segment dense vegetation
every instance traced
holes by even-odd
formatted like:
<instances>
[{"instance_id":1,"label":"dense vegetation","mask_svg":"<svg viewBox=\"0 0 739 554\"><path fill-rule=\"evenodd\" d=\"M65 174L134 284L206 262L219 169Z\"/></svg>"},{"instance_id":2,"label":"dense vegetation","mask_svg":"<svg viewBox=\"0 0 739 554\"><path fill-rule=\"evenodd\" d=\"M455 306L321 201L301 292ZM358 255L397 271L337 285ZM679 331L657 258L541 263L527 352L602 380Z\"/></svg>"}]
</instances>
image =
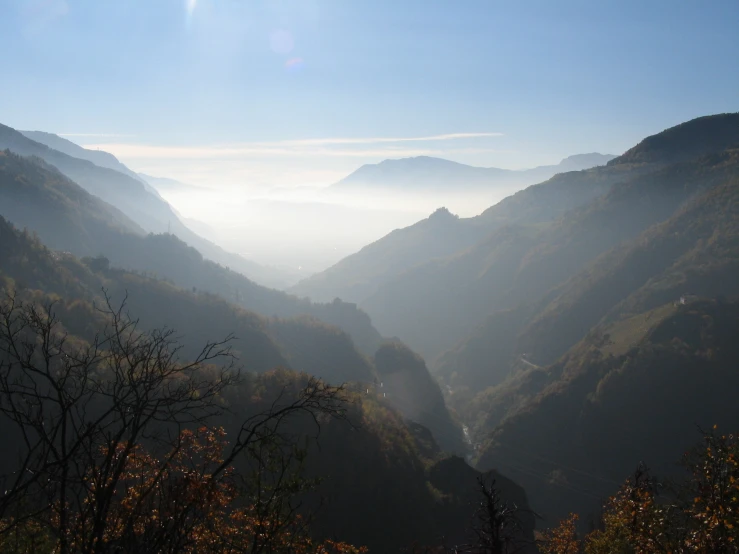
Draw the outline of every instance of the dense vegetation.
<instances>
[{"instance_id":1,"label":"dense vegetation","mask_svg":"<svg viewBox=\"0 0 739 554\"><path fill-rule=\"evenodd\" d=\"M149 329L165 326L175 326L189 344L197 344L232 333L236 338L232 347L243 356L244 367L253 371L263 371L278 365L295 368L315 374L335 383L350 381L368 384L375 381L376 373L372 360L358 351L350 336L333 326L313 317L266 318L240 308L210 293L180 289L171 283L143 275L109 267L107 258L86 258L81 262L71 255L48 252L40 242L27 233L17 232L0 217L0 240L7 245L0 272L23 286L57 295L63 300L59 307L84 317L95 315L94 304L103 286L116 302L128 294L130 308L139 315L144 326ZM410 397L419 405L435 402L435 421L426 421L447 449L459 452L465 451L459 439L459 426L453 423L438 392L424 365L421 371L412 375L419 383L409 388ZM358 313L354 307L335 303L316 307L316 312L326 320L341 319L346 312L350 321ZM397 407L410 418L416 420L419 413L414 405L404 404ZM264 290L278 299L291 298L279 292ZM234 275L213 264L216 274ZM74 330L83 334L83 323L78 323ZM203 260L193 250L194 260ZM258 286L236 276L260 291ZM360 320L370 326L368 318ZM431 393L433 400L424 397Z\"/></svg>"},{"instance_id":2,"label":"dense vegetation","mask_svg":"<svg viewBox=\"0 0 739 554\"><path fill-rule=\"evenodd\" d=\"M699 157L674 163L670 154L658 164L656 153L650 159L655 168L644 174L645 162L639 165L641 174L613 186L608 194L572 212L556 224L527 256L505 296L510 303L491 314L481 326L436 362L439 377L453 389L447 398L471 432L479 451L478 467L499 467L521 481L542 513L564 517L563 506L577 506L585 515L598 508L598 498L609 495L614 485L641 459L662 471L689 445L689 430L697 424L731 426L737 414L723 393L737 390L732 366L737 356L729 338L737 333L736 309L737 285L737 211L739 188L739 162L731 134L720 134L728 117L737 124L737 115L716 117L718 142L693 135L689 124L668 133L685 148L689 138L701 142ZM540 278L544 273L555 276L549 284L532 289L528 271ZM717 145L722 151L706 154L706 145ZM501 294L491 283L489 298ZM711 119L698 121L704 133ZM625 160L621 165L634 166L633 160ZM639 146L643 151L653 140ZM620 166L617 159L608 168Z\"/></svg>"},{"instance_id":3,"label":"dense vegetation","mask_svg":"<svg viewBox=\"0 0 739 554\"><path fill-rule=\"evenodd\" d=\"M381 388L374 387L390 404L414 421L433 430L435 439L445 450L460 453L465 452L466 448L463 442L459 425L454 424L448 414L439 385L429 374L423 359L400 342L391 341L381 345L373 358Z\"/></svg>"},{"instance_id":4,"label":"dense vegetation","mask_svg":"<svg viewBox=\"0 0 739 554\"><path fill-rule=\"evenodd\" d=\"M470 430L479 468L499 467L524 484L535 506L549 521L577 508L585 522L640 459L664 473L690 442L690 431L696 424L732 426L738 414L729 399L737 389L732 365L737 354L730 338L739 330L736 317L739 276L737 230L739 198L739 114L725 114L693 120L647 139L603 168L562 174L507 198L472 220L448 219L449 235L460 236L454 228L475 229L454 253L421 263L431 219L392 234L305 284L346 286L364 273L383 276L369 281L361 305L385 333L394 334L431 359L431 368L441 381L447 401ZM401 237L412 236L413 264L402 266L388 263L403 256Z\"/></svg>"},{"instance_id":5,"label":"dense vegetation","mask_svg":"<svg viewBox=\"0 0 739 554\"><path fill-rule=\"evenodd\" d=\"M737 518L737 489L739 485L739 452L735 436L718 434L715 425L712 431L704 431L703 441L686 454L681 463L689 474L676 482L662 482L652 476L647 468L639 467L632 476L607 503L596 528L584 537L577 530L578 514L571 514L555 528L545 532L540 543L540 551L544 554L607 554L625 552L673 553L696 552L739 552L739 530Z\"/></svg>"},{"instance_id":6,"label":"dense vegetation","mask_svg":"<svg viewBox=\"0 0 739 554\"><path fill-rule=\"evenodd\" d=\"M668 218L690 198L730 178L737 170L736 159L731 153L724 151L706 157L664 167L657 164L637 166L622 164L562 175L520 193L541 191L527 207L526 215L497 229L471 247L443 260L432 261L409 270L384 285L361 304L383 332L399 336L431 360L467 336L493 312L511 309L541 299L601 254ZM567 208L566 214L554 220L546 220L547 212L537 213L534 207L552 210L552 189L561 184L596 190L598 181L612 183L608 192L586 203L579 197L571 199L565 194L555 199L559 205ZM495 206L500 213L512 213L514 206L503 207L517 199L515 195ZM551 340L565 350L569 345L552 336ZM558 325L558 329L573 329L572 325ZM479 217L492 217L492 212Z\"/></svg>"},{"instance_id":7,"label":"dense vegetation","mask_svg":"<svg viewBox=\"0 0 739 554\"><path fill-rule=\"evenodd\" d=\"M692 442L690 432L696 425L707 428L716 423L723 427L732 425L739 416L734 399L738 385L735 363L738 353L735 337L739 324L739 304L710 301L697 301L687 304L662 308L615 324L589 336L553 366L537 369L529 368L480 397L479 413L489 415L481 424L495 430L481 449L479 466L503 469L522 482L536 504L549 517L563 517L565 506L576 507L585 515L598 508L598 498L606 498L614 485L641 459L662 474L669 473L673 462Z\"/></svg>"},{"instance_id":8,"label":"dense vegetation","mask_svg":"<svg viewBox=\"0 0 739 554\"><path fill-rule=\"evenodd\" d=\"M293 418L345 418L343 391L311 378L297 378L298 392L283 385L282 394L269 408L253 410L234 430L231 444L225 440L228 431L218 425L242 376L233 367L228 339L206 343L197 355L184 362L179 356L181 349L171 330L140 331L136 321L128 319L125 304L115 307L108 298L99 313L105 322L90 342L65 332L51 302L24 301L24 294L11 287L0 305L0 422L7 454L0 461L4 490L0 503L0 543L6 552L251 552L286 551L303 552L356 552L350 545L313 542L293 499L311 486L300 474L302 453L292 445L284 427Z\"/></svg>"},{"instance_id":9,"label":"dense vegetation","mask_svg":"<svg viewBox=\"0 0 739 554\"><path fill-rule=\"evenodd\" d=\"M311 517L311 532L303 537L339 538L384 551L413 543L432 544L444 536L449 540L462 539L478 474L461 460L450 465L426 428L408 422L375 389L368 395L365 390L375 374L374 364L357 353L348 337L335 328L308 318L269 320L243 310L212 295L185 291L165 282L108 267L101 258L79 259L50 252L33 235L16 230L0 219L0 262L3 293L14 292L19 303L38 308L41 319L54 313L59 331L68 334L69 349L84 348L98 340L112 313L96 309L105 303L99 292L103 286L113 306L127 294L126 312L138 315L137 325L145 337L153 337L172 322L176 322L176 334L164 335L178 341L171 346L182 360L197 360L203 345L234 333L227 345L244 369L261 372L259 377L244 373L238 387L235 383L220 393L229 408L210 423L209 429L224 428L222 438L200 435L195 427L191 454L197 460L204 441L223 443L219 448L228 449L242 419L255 412L266 413L286 386L293 396L305 385L307 376L286 370L266 371L280 365L310 370L338 381L358 380L354 393L347 391L346 419L321 423L320 446L312 442L310 428L289 426L287 430L305 437L294 444L305 444L307 456L301 466L306 483L325 477L304 499L307 517L321 497L326 505ZM50 536L56 541L60 532L52 520L40 519L22 528L21 539L34 535L33 548L41 548L36 539ZM153 457L146 467L137 466L127 469L121 487L130 479L147 479L142 472L167 452L148 452ZM525 505L523 490L497 475L503 493ZM242 502L234 498L223 504L224 513L213 517L246 517L232 508ZM436 387L437 412L445 411L440 392L425 373L427 386ZM232 358L207 361L227 368ZM72 351L65 350L55 356L61 364ZM400 515L414 512L411 523ZM172 479L182 471L172 467ZM117 511L116 517L134 517ZM69 542L83 539L70 535Z\"/></svg>"}]
</instances>

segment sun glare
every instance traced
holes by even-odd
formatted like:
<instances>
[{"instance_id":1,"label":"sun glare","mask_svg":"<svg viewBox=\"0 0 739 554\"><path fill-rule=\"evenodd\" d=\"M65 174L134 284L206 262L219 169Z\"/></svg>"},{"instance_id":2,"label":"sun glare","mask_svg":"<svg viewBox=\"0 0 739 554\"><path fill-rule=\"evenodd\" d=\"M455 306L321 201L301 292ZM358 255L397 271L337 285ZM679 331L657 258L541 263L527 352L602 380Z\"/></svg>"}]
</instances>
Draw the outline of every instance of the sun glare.
<instances>
[{"instance_id":1,"label":"sun glare","mask_svg":"<svg viewBox=\"0 0 739 554\"><path fill-rule=\"evenodd\" d=\"M196 7L197 0L185 0L186 20L187 25L189 25L191 21L193 13Z\"/></svg>"}]
</instances>

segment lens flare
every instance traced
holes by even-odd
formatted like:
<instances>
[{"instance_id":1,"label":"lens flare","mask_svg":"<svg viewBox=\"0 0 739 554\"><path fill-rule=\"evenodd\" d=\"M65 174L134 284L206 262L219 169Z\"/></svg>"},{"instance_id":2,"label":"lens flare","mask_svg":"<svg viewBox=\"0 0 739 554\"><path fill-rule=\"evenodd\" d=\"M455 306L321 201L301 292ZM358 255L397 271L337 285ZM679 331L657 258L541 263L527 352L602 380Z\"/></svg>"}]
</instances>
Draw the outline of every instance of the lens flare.
<instances>
[{"instance_id":1,"label":"lens flare","mask_svg":"<svg viewBox=\"0 0 739 554\"><path fill-rule=\"evenodd\" d=\"M274 53L286 54L292 51L294 44L293 38L290 32L285 30L276 30L270 34L270 47Z\"/></svg>"},{"instance_id":2,"label":"lens flare","mask_svg":"<svg viewBox=\"0 0 739 554\"><path fill-rule=\"evenodd\" d=\"M184 0L185 4L186 18L186 25L189 27L192 19L193 13L196 7L197 0Z\"/></svg>"},{"instance_id":3,"label":"lens flare","mask_svg":"<svg viewBox=\"0 0 739 554\"><path fill-rule=\"evenodd\" d=\"M295 71L299 70L304 67L304 63L303 58L297 57L289 59L285 63L285 68L289 70Z\"/></svg>"}]
</instances>

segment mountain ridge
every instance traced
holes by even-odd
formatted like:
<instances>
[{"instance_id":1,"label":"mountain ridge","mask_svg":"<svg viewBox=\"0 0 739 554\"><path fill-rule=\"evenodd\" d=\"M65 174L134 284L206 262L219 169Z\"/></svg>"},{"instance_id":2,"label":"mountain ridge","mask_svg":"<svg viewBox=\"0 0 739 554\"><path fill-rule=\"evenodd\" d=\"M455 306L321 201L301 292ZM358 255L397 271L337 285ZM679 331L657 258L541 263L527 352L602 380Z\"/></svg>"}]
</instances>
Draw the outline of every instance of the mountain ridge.
<instances>
[{"instance_id":1,"label":"mountain ridge","mask_svg":"<svg viewBox=\"0 0 739 554\"><path fill-rule=\"evenodd\" d=\"M554 165L538 166L530 169L512 170L493 167L485 167L473 166L441 158L426 156L420 156L405 158L387 159L375 164L365 164L346 177L331 186L332 189L345 189L355 187L434 190L520 185L526 183L530 184L548 178L558 172L579 170L605 164L617 156L597 153L571 155Z\"/></svg>"},{"instance_id":2,"label":"mountain ridge","mask_svg":"<svg viewBox=\"0 0 739 554\"><path fill-rule=\"evenodd\" d=\"M371 383L376 375L370 359L381 346L382 338L367 315L354 305L335 301L328 304L314 304L252 282L242 275L205 259L198 251L171 234L135 234L109 226L109 220L117 211L64 176L55 168L38 159L0 152L0 216L7 215L18 225L36 232L41 239L56 249L87 257L81 261L112 282L104 286L120 297L125 289L132 293L131 307L157 325L171 325L165 314L175 318L182 330L201 329L197 319L187 313L196 312L208 322L208 332L219 330L228 335L227 321L238 327L233 315L241 309L260 316L262 332L280 345L282 358L298 368L337 383L344 381ZM403 384L404 402L395 405L408 418L429 424L440 444L451 451L464 452L460 428L452 421L435 382L424 364L409 373L410 381ZM221 305L221 317L212 316L215 303ZM427 421L423 413L434 413L435 419ZM434 408L421 409L430 401ZM175 285L184 289L181 293L175 292ZM171 286L163 286L163 279ZM17 199L12 205L7 201Z\"/></svg>"},{"instance_id":3,"label":"mountain ridge","mask_svg":"<svg viewBox=\"0 0 739 554\"><path fill-rule=\"evenodd\" d=\"M188 244L197 248L208 258L231 267L262 282L279 286L287 285L280 271L260 265L237 254L229 253L219 246L193 232L182 222L174 209L135 174L131 175L106 167L101 167L89 160L75 157L31 139L13 128L0 124L0 149L8 149L18 154L39 157L56 168L84 189L120 210L149 233L173 232ZM42 133L39 137L66 145L65 149L75 151L82 150L88 154L94 154L98 151L90 151L50 133Z\"/></svg>"},{"instance_id":4,"label":"mountain ridge","mask_svg":"<svg viewBox=\"0 0 739 554\"><path fill-rule=\"evenodd\" d=\"M19 132L28 138L34 141L47 146L52 149L76 158L86 160L91 162L98 166L114 170L129 176L140 181L145 185L149 185L146 181L120 161L111 153L97 149L93 151L59 135L43 131L32 131L20 130ZM150 192L155 190L151 187L147 187Z\"/></svg>"}]
</instances>

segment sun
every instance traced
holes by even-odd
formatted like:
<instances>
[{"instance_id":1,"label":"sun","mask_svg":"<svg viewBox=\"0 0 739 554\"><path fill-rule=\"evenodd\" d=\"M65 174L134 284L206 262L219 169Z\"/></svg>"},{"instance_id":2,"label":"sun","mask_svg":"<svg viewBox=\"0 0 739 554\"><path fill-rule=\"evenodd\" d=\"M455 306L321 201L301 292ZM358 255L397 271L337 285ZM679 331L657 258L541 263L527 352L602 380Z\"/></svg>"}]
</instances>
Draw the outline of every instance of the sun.
<instances>
[{"instance_id":1,"label":"sun","mask_svg":"<svg viewBox=\"0 0 739 554\"><path fill-rule=\"evenodd\" d=\"M191 19L197 3L197 0L185 0L186 18L188 25Z\"/></svg>"}]
</instances>

